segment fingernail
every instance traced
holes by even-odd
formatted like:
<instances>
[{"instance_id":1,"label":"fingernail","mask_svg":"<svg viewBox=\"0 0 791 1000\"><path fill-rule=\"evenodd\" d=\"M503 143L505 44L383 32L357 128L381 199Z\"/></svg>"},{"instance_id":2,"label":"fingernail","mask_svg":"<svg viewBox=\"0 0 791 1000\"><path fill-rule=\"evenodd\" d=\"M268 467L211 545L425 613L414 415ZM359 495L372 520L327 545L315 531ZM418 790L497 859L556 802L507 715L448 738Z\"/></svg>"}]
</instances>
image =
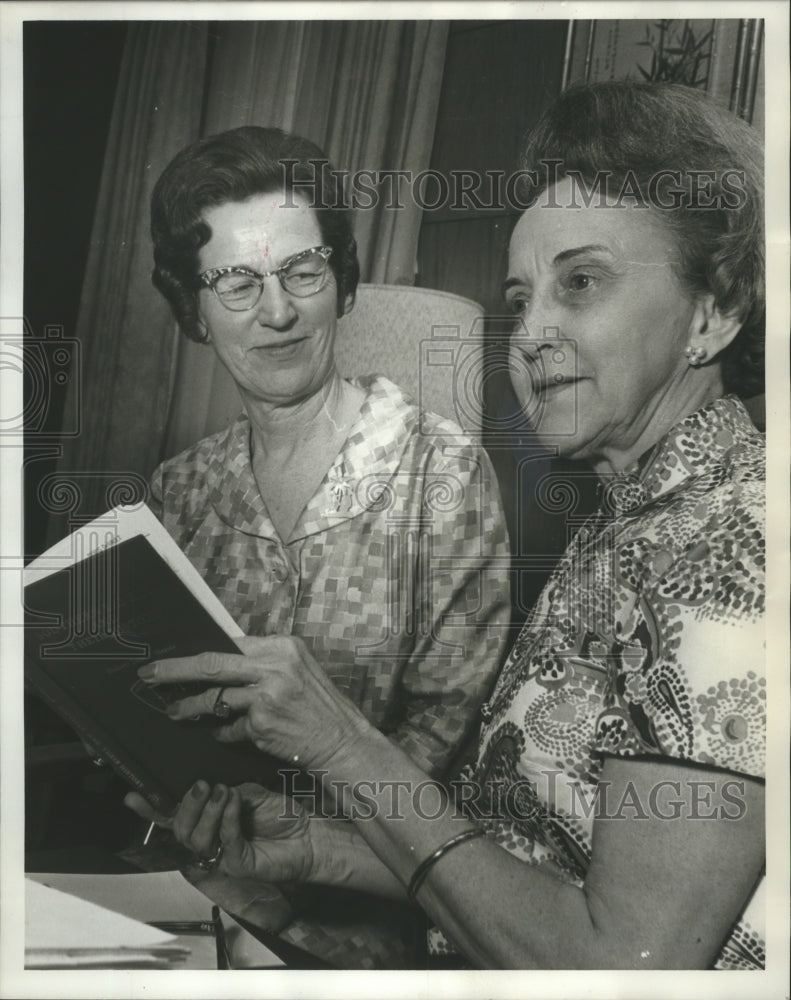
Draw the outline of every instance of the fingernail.
<instances>
[{"instance_id":1,"label":"fingernail","mask_svg":"<svg viewBox=\"0 0 791 1000\"><path fill-rule=\"evenodd\" d=\"M211 800L216 803L220 801L225 793L225 787L221 785L217 785L213 791L211 796Z\"/></svg>"},{"instance_id":2,"label":"fingernail","mask_svg":"<svg viewBox=\"0 0 791 1000\"><path fill-rule=\"evenodd\" d=\"M190 793L193 798L198 799L202 797L205 791L205 787L202 781L198 781L191 787Z\"/></svg>"},{"instance_id":3,"label":"fingernail","mask_svg":"<svg viewBox=\"0 0 791 1000\"><path fill-rule=\"evenodd\" d=\"M149 681L154 679L156 671L156 668L155 664L148 664L138 669L137 674L140 679L145 681Z\"/></svg>"}]
</instances>

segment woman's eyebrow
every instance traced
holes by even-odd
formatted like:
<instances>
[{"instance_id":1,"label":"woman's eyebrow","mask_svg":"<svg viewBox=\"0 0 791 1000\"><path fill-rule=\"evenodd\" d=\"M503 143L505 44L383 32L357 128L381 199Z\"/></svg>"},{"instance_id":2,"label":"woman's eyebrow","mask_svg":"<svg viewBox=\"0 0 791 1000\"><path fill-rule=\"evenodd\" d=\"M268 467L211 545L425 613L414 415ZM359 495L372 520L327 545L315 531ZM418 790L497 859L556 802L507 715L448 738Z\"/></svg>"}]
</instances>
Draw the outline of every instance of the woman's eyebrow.
<instances>
[{"instance_id":1,"label":"woman's eyebrow","mask_svg":"<svg viewBox=\"0 0 791 1000\"><path fill-rule=\"evenodd\" d=\"M599 244L588 244L579 247L569 248L558 253L553 259L552 264L556 266L570 259L590 253L596 253L603 254L615 260L615 255L610 248L605 245ZM501 295L504 298L509 289L515 286L522 285L526 283L517 277L510 277L503 282L500 289Z\"/></svg>"},{"instance_id":2,"label":"woman's eyebrow","mask_svg":"<svg viewBox=\"0 0 791 1000\"><path fill-rule=\"evenodd\" d=\"M607 246L598 244L589 244L578 247L569 249L562 251L555 256L553 260L553 265L557 265L575 257L589 253L601 253L614 258L615 256Z\"/></svg>"},{"instance_id":3,"label":"woman's eyebrow","mask_svg":"<svg viewBox=\"0 0 791 1000\"><path fill-rule=\"evenodd\" d=\"M521 279L514 277L505 279L502 284L500 290L501 297L505 298L507 291L512 287L526 284Z\"/></svg>"}]
</instances>

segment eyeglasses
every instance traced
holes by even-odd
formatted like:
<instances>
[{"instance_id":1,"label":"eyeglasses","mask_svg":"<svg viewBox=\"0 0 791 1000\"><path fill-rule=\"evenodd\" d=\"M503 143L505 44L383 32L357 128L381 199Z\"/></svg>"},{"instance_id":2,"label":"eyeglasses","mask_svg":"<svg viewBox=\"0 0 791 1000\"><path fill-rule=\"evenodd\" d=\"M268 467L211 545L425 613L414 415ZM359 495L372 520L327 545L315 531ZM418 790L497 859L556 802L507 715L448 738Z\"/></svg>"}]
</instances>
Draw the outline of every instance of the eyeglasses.
<instances>
[{"instance_id":1,"label":"eyeglasses","mask_svg":"<svg viewBox=\"0 0 791 1000\"><path fill-rule=\"evenodd\" d=\"M208 269L199 276L198 283L211 289L225 308L234 311L245 311L254 307L262 296L264 279L276 274L283 290L296 297L303 298L316 294L326 285L329 274L329 258L333 249L323 246L308 249L289 258L279 267L263 274L242 266L231 266Z\"/></svg>"}]
</instances>

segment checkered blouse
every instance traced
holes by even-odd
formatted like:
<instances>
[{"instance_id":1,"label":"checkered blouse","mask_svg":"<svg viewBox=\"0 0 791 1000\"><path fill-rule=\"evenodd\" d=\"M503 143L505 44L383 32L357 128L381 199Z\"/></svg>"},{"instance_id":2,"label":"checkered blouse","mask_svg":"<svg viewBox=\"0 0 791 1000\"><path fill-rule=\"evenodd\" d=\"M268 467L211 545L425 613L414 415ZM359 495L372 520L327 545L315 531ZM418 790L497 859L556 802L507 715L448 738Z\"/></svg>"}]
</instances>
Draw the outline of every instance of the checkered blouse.
<instances>
[{"instance_id":1,"label":"checkered blouse","mask_svg":"<svg viewBox=\"0 0 791 1000\"><path fill-rule=\"evenodd\" d=\"M411 399L384 377L371 376L354 380L367 393L357 421L315 495L306 506L287 545L278 537L256 485L250 459L250 422L245 416L159 466L152 479L152 504L169 531L247 635L294 634L302 637L334 682L362 711L431 774L439 774L456 750L492 684L503 653L510 610L507 535L494 474L485 452L451 423L433 415L420 414Z\"/></svg>"}]
</instances>

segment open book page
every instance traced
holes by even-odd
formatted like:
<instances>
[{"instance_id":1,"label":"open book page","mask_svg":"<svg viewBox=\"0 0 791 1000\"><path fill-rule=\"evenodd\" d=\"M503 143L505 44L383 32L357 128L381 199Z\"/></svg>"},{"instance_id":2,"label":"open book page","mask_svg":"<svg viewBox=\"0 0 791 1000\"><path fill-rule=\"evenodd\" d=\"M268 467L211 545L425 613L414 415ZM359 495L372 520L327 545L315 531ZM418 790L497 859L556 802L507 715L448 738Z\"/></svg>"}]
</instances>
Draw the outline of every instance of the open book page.
<instances>
[{"instance_id":1,"label":"open book page","mask_svg":"<svg viewBox=\"0 0 791 1000\"><path fill-rule=\"evenodd\" d=\"M28 585L76 563L99 551L138 535L143 535L172 570L187 586L204 608L229 636L235 639L244 635L242 631L148 506L143 504L132 506L118 506L76 530L53 546L26 567L24 574L24 585Z\"/></svg>"},{"instance_id":2,"label":"open book page","mask_svg":"<svg viewBox=\"0 0 791 1000\"><path fill-rule=\"evenodd\" d=\"M25 680L29 685L107 763L158 810L169 814L196 780L236 784L251 781L267 784L276 780L276 762L247 743L222 744L213 737L214 717L177 727L167 715L170 701L205 689L206 685L147 686L136 673L143 664L166 657L195 656L208 650L236 654L240 630L147 507L134 508L118 508L83 527L35 562L26 572Z\"/></svg>"}]
</instances>

